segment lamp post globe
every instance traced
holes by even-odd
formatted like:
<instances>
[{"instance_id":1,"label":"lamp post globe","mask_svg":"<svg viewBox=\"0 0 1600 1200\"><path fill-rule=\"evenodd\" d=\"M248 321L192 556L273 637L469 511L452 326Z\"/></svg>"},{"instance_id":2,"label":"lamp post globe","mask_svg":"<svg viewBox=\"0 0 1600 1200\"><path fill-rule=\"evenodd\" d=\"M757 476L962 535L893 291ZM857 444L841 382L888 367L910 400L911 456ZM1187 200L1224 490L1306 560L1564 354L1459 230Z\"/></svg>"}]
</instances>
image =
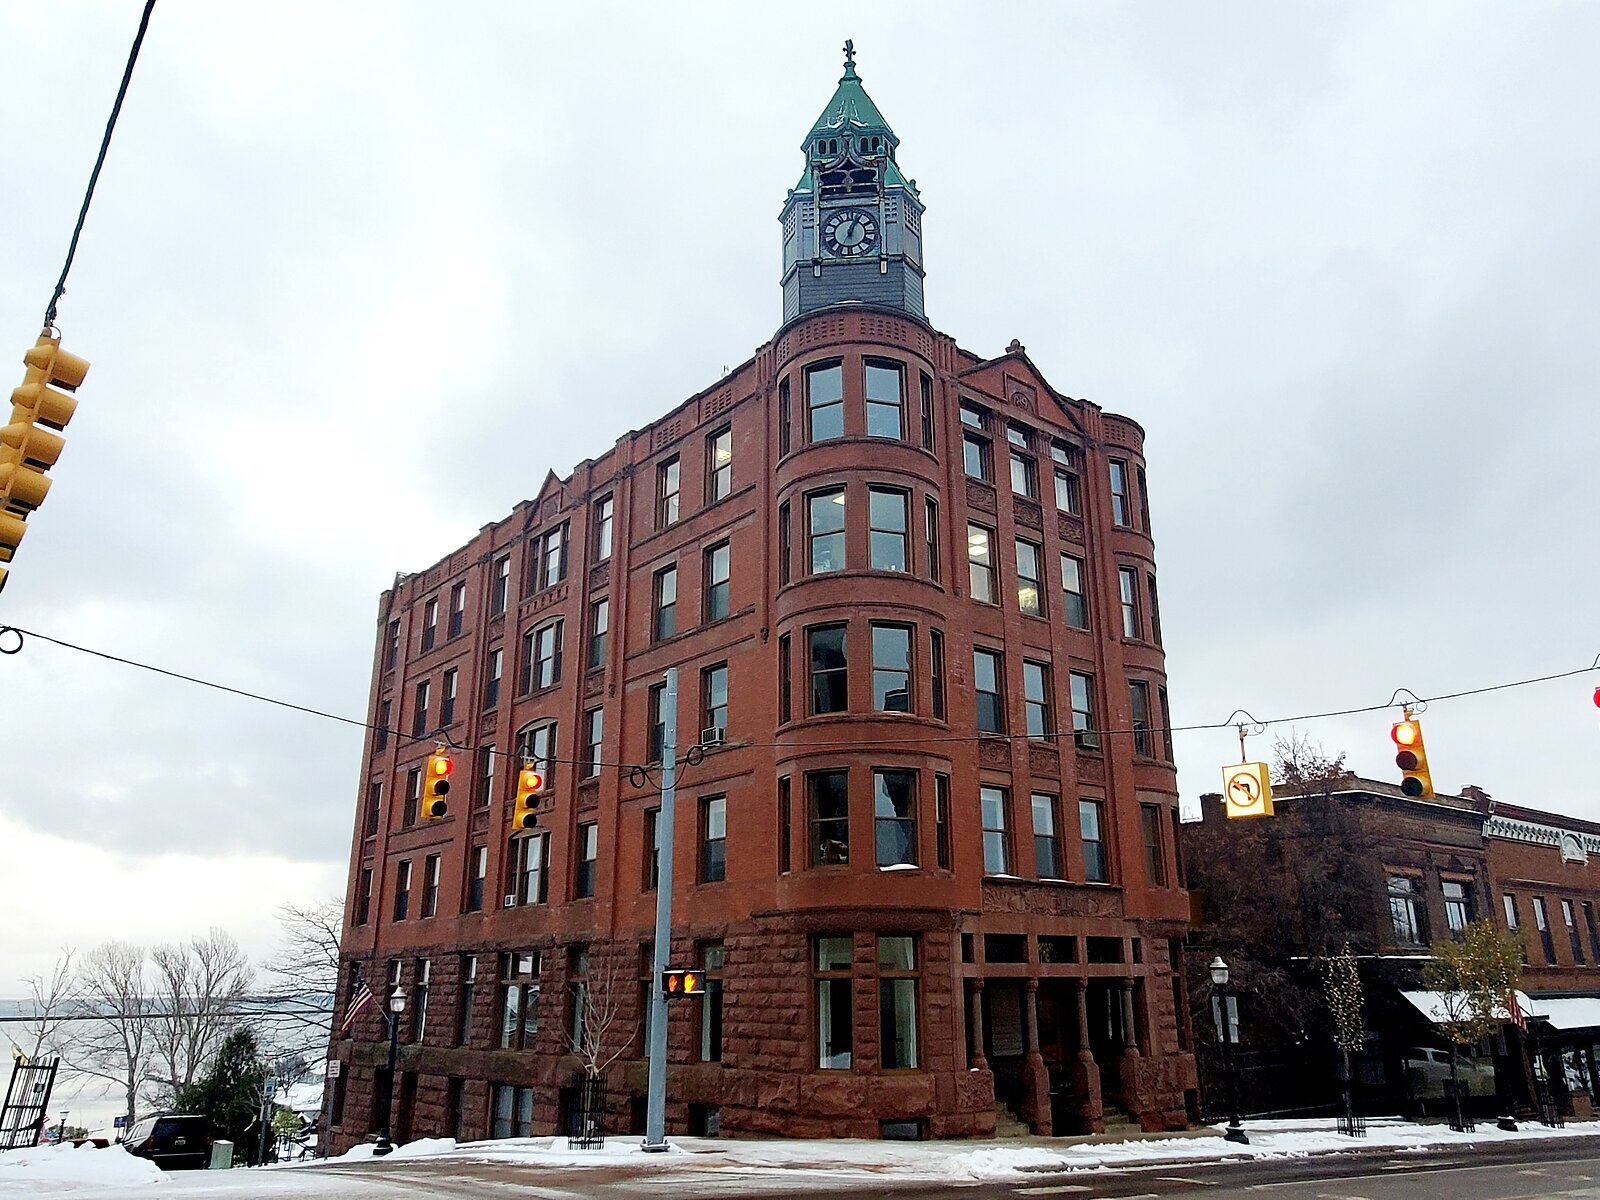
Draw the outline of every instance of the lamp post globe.
<instances>
[{"instance_id":1,"label":"lamp post globe","mask_svg":"<svg viewBox=\"0 0 1600 1200\"><path fill-rule=\"evenodd\" d=\"M399 1021L407 1003L402 989L396 987L388 998L389 1044L386 1076L378 1095L380 1118L380 1127L373 1151L375 1157L387 1156L394 1148L390 1128L393 1086L397 1057Z\"/></svg>"},{"instance_id":2,"label":"lamp post globe","mask_svg":"<svg viewBox=\"0 0 1600 1200\"><path fill-rule=\"evenodd\" d=\"M1211 980L1216 987L1226 987L1230 974L1228 966L1224 960L1219 955L1214 957L1208 967Z\"/></svg>"}]
</instances>

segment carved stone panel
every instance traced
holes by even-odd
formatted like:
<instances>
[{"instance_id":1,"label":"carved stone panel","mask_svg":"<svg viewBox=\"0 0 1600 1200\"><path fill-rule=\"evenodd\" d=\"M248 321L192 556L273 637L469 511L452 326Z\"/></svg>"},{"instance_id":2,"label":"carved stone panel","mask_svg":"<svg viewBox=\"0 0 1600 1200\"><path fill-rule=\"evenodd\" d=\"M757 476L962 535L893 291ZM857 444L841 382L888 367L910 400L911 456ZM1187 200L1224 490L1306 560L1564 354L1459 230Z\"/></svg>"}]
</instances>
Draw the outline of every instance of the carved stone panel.
<instances>
[{"instance_id":1,"label":"carved stone panel","mask_svg":"<svg viewBox=\"0 0 1600 1200\"><path fill-rule=\"evenodd\" d=\"M1058 777L1060 768L1058 752L1052 747L1041 745L1029 745L1029 764L1031 773Z\"/></svg>"},{"instance_id":2,"label":"carved stone panel","mask_svg":"<svg viewBox=\"0 0 1600 1200\"><path fill-rule=\"evenodd\" d=\"M577 790L577 807L580 812L584 812L596 808L598 804L598 796L599 788L597 780L590 780L580 784Z\"/></svg>"},{"instance_id":3,"label":"carved stone panel","mask_svg":"<svg viewBox=\"0 0 1600 1200\"><path fill-rule=\"evenodd\" d=\"M966 480L967 502L970 507L990 513L996 512L996 499L993 487L980 481L969 478Z\"/></svg>"},{"instance_id":4,"label":"carved stone panel","mask_svg":"<svg viewBox=\"0 0 1600 1200\"><path fill-rule=\"evenodd\" d=\"M978 754L980 765L997 768L1009 768L1011 764L1010 741L1002 738L982 738L978 743Z\"/></svg>"},{"instance_id":5,"label":"carved stone panel","mask_svg":"<svg viewBox=\"0 0 1600 1200\"><path fill-rule=\"evenodd\" d=\"M983 911L1035 915L1104 918L1121 918L1124 914L1122 895L1117 891L1086 888L1048 887L1025 884L992 882L985 880L982 886Z\"/></svg>"},{"instance_id":6,"label":"carved stone panel","mask_svg":"<svg viewBox=\"0 0 1600 1200\"><path fill-rule=\"evenodd\" d=\"M1013 500L1013 509L1016 522L1020 525L1037 530L1042 530L1042 510L1037 503L1018 497Z\"/></svg>"},{"instance_id":7,"label":"carved stone panel","mask_svg":"<svg viewBox=\"0 0 1600 1200\"><path fill-rule=\"evenodd\" d=\"M586 698L593 697L600 695L604 689L604 670L598 668L589 672L585 678L584 694Z\"/></svg>"},{"instance_id":8,"label":"carved stone panel","mask_svg":"<svg viewBox=\"0 0 1600 1200\"><path fill-rule=\"evenodd\" d=\"M1106 777L1104 761L1097 757L1079 755L1076 762L1078 779L1083 783L1104 785Z\"/></svg>"},{"instance_id":9,"label":"carved stone panel","mask_svg":"<svg viewBox=\"0 0 1600 1200\"><path fill-rule=\"evenodd\" d=\"M1058 515L1058 535L1064 541L1073 542L1081 545L1085 542L1084 529L1084 523L1081 518L1062 513Z\"/></svg>"},{"instance_id":10,"label":"carved stone panel","mask_svg":"<svg viewBox=\"0 0 1600 1200\"><path fill-rule=\"evenodd\" d=\"M602 588L608 584L609 578L610 563L609 560L592 568L589 573L589 586L591 590Z\"/></svg>"}]
</instances>

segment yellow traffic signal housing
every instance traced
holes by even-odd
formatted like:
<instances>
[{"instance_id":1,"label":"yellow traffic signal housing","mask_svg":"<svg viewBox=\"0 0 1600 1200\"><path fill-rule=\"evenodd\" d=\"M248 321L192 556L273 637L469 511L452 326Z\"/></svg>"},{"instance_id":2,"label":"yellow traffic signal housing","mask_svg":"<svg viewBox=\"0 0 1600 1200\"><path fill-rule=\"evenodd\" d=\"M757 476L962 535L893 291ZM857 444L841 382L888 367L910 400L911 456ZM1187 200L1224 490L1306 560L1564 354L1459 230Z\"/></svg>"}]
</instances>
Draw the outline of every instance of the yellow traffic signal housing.
<instances>
[{"instance_id":1,"label":"yellow traffic signal housing","mask_svg":"<svg viewBox=\"0 0 1600 1200\"><path fill-rule=\"evenodd\" d=\"M545 787L544 775L532 764L524 764L519 773L512 823L513 828L520 831L534 828L537 824L537 805Z\"/></svg>"},{"instance_id":2,"label":"yellow traffic signal housing","mask_svg":"<svg viewBox=\"0 0 1600 1200\"><path fill-rule=\"evenodd\" d=\"M667 998L702 995L705 991L705 976L703 970L679 969L669 969L662 972L661 984L662 990Z\"/></svg>"},{"instance_id":3,"label":"yellow traffic signal housing","mask_svg":"<svg viewBox=\"0 0 1600 1200\"><path fill-rule=\"evenodd\" d=\"M43 503L51 485L46 473L55 465L66 443L59 433L70 421L78 404L70 393L82 384L89 367L88 361L60 349L58 337L41 336L37 344L24 355L25 381L11 393L12 409L8 423L0 431L0 562L10 562L27 530L26 517ZM4 587L5 573L0 570L0 588Z\"/></svg>"},{"instance_id":4,"label":"yellow traffic signal housing","mask_svg":"<svg viewBox=\"0 0 1600 1200\"><path fill-rule=\"evenodd\" d=\"M1430 775L1420 722L1412 717L1410 710L1406 709L1402 720L1393 724L1391 736L1397 748L1396 763L1402 772L1401 790L1407 796L1417 798L1432 798L1435 794Z\"/></svg>"},{"instance_id":5,"label":"yellow traffic signal housing","mask_svg":"<svg viewBox=\"0 0 1600 1200\"><path fill-rule=\"evenodd\" d=\"M448 815L449 778L453 770L453 760L441 749L437 749L429 758L426 765L422 814L424 820L438 820Z\"/></svg>"}]
</instances>

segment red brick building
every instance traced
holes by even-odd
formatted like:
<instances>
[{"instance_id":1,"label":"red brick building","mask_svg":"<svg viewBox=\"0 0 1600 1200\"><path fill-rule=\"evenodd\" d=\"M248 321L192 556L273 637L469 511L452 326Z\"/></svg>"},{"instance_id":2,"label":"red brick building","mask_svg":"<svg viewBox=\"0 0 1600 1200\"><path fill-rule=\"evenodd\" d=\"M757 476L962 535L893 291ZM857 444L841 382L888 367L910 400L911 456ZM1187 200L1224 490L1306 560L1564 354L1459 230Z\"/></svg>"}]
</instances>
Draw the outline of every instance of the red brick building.
<instances>
[{"instance_id":1,"label":"red brick building","mask_svg":"<svg viewBox=\"0 0 1600 1200\"><path fill-rule=\"evenodd\" d=\"M660 775L662 709L664 671L679 670L678 745L704 744L677 782L673 961L708 968L710 993L671 1006L667 1128L740 1134L947 1136L1098 1130L1129 1118L1148 1129L1183 1127L1195 1082L1177 962L1188 911L1175 863L1176 799L1141 426L1054 390L1016 342L997 358L966 352L922 317L921 201L896 164L898 143L848 63L836 94L806 139L807 170L785 204L785 324L747 363L571 471L431 568L401 578L382 598L372 687L370 736L351 854L341 1018L359 973L380 997L331 1048L341 1065L328 1114L336 1151L374 1130L375 1088L394 1087L396 1137L553 1132L566 1121L577 1024L603 1025L613 1132L642 1123ZM448 817L418 821L422 763L441 739L459 746ZM537 829L512 833L510 797L524 757L553 779ZM385 1080L382 999L397 987L408 996L397 1079Z\"/></svg>"}]
</instances>

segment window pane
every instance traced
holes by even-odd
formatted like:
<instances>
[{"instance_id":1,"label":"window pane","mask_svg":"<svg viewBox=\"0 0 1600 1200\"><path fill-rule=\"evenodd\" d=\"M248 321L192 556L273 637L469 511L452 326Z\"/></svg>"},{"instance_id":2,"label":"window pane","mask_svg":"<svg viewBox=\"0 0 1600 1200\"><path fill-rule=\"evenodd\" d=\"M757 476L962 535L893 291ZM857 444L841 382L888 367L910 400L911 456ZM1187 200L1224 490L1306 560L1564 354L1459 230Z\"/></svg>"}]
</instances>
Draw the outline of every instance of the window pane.
<instances>
[{"instance_id":1,"label":"window pane","mask_svg":"<svg viewBox=\"0 0 1600 1200\"><path fill-rule=\"evenodd\" d=\"M873 569L901 571L907 570L907 535L908 531L907 496L904 492L870 489L869 494L870 564Z\"/></svg>"},{"instance_id":2,"label":"window pane","mask_svg":"<svg viewBox=\"0 0 1600 1200\"><path fill-rule=\"evenodd\" d=\"M847 863L849 859L848 782L847 772L827 772L808 775L812 830L812 865L830 865Z\"/></svg>"},{"instance_id":3,"label":"window pane","mask_svg":"<svg viewBox=\"0 0 1600 1200\"><path fill-rule=\"evenodd\" d=\"M915 1068L918 1064L916 1001L916 980L908 978L880 979L880 1015L882 1068L887 1069Z\"/></svg>"},{"instance_id":4,"label":"window pane","mask_svg":"<svg viewBox=\"0 0 1600 1200\"><path fill-rule=\"evenodd\" d=\"M988 445L986 440L969 435L963 435L963 456L964 472L968 477L984 480L989 480L988 453Z\"/></svg>"},{"instance_id":5,"label":"window pane","mask_svg":"<svg viewBox=\"0 0 1600 1200\"><path fill-rule=\"evenodd\" d=\"M897 368L868 363L865 368L865 388L867 412L867 431L869 435L893 438L903 437L901 373Z\"/></svg>"},{"instance_id":6,"label":"window pane","mask_svg":"<svg viewBox=\"0 0 1600 1200\"><path fill-rule=\"evenodd\" d=\"M876 856L877 865L882 866L917 863L916 844L915 773L907 771L875 771L874 776L874 796Z\"/></svg>"},{"instance_id":7,"label":"window pane","mask_svg":"<svg viewBox=\"0 0 1600 1200\"><path fill-rule=\"evenodd\" d=\"M811 713L816 714L845 711L848 707L848 675L845 625L818 628L808 631L811 684Z\"/></svg>"},{"instance_id":8,"label":"window pane","mask_svg":"<svg viewBox=\"0 0 1600 1200\"><path fill-rule=\"evenodd\" d=\"M992 603L995 599L990 530L978 525L968 524L969 589L972 599Z\"/></svg>"},{"instance_id":9,"label":"window pane","mask_svg":"<svg viewBox=\"0 0 1600 1200\"><path fill-rule=\"evenodd\" d=\"M843 416L842 366L835 364L830 366L813 369L807 372L807 394L810 422L810 440L817 441L840 437L844 433Z\"/></svg>"},{"instance_id":10,"label":"window pane","mask_svg":"<svg viewBox=\"0 0 1600 1200\"><path fill-rule=\"evenodd\" d=\"M873 678L873 705L880 711L910 712L910 651L911 629L905 626L873 624L872 630Z\"/></svg>"},{"instance_id":11,"label":"window pane","mask_svg":"<svg viewBox=\"0 0 1600 1200\"><path fill-rule=\"evenodd\" d=\"M986 872L992 874L1009 873L1009 860L1007 850L1005 810L1005 793L1003 789L983 786L980 790L980 801L983 829L984 865Z\"/></svg>"},{"instance_id":12,"label":"window pane","mask_svg":"<svg viewBox=\"0 0 1600 1200\"><path fill-rule=\"evenodd\" d=\"M811 573L820 573L845 569L845 492L841 489L809 496L809 522Z\"/></svg>"}]
</instances>

